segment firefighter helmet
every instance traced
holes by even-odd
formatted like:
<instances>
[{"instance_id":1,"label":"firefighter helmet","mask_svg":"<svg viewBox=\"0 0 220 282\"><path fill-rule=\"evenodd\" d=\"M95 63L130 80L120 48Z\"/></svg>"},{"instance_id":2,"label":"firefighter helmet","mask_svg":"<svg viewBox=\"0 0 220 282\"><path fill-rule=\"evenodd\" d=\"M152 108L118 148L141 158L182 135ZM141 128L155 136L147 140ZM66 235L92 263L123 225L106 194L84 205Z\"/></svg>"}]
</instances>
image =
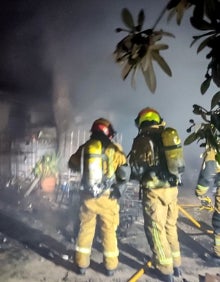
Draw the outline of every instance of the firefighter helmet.
<instances>
[{"instance_id":1,"label":"firefighter helmet","mask_svg":"<svg viewBox=\"0 0 220 282\"><path fill-rule=\"evenodd\" d=\"M92 126L91 128L91 132L96 132L98 131L104 133L107 137L112 138L113 138L116 133L116 132L113 128L112 124L106 119L102 118L100 118L94 121Z\"/></svg>"},{"instance_id":2,"label":"firefighter helmet","mask_svg":"<svg viewBox=\"0 0 220 282\"><path fill-rule=\"evenodd\" d=\"M147 107L143 109L138 113L138 115L135 120L135 123L138 128L140 128L143 123L150 125L161 124L162 120L163 121L160 115L155 109L148 107Z\"/></svg>"}]
</instances>

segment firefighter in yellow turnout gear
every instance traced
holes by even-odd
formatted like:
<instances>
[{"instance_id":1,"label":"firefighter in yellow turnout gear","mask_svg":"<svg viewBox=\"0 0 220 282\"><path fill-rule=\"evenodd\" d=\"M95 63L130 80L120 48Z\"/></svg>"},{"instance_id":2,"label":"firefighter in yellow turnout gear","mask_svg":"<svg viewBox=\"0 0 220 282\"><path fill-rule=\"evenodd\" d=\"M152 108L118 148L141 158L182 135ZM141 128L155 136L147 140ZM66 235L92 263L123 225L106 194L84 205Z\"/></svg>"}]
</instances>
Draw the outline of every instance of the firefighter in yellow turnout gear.
<instances>
[{"instance_id":1,"label":"firefighter in yellow turnout gear","mask_svg":"<svg viewBox=\"0 0 220 282\"><path fill-rule=\"evenodd\" d=\"M98 219L99 219L102 238L103 252L103 262L107 276L112 276L118 265L119 250L118 250L116 233L119 223L119 205L118 200L124 191L126 184L130 176L130 169L127 165L126 156L120 147L112 141L115 132L110 122L103 118L95 120L92 126L90 139L82 145L79 148L69 159L69 166L71 169L81 171L82 178L81 182L82 186L81 197L80 220L80 228L75 248L75 262L78 267L79 273L83 275L90 264L90 259L92 244Z\"/></svg>"},{"instance_id":2,"label":"firefighter in yellow turnout gear","mask_svg":"<svg viewBox=\"0 0 220 282\"><path fill-rule=\"evenodd\" d=\"M195 191L196 196L202 201L204 201L205 197L204 197L208 191L210 187L214 184L217 188L216 187L215 198L215 203L214 212L212 218L212 224L214 231L214 245L213 250L214 248L213 260L217 260L220 264L220 166L216 160L215 159L216 152L214 148L208 147L205 151L203 155L203 163L200 172L197 184Z\"/></svg>"},{"instance_id":3,"label":"firefighter in yellow turnout gear","mask_svg":"<svg viewBox=\"0 0 220 282\"><path fill-rule=\"evenodd\" d=\"M162 281L170 282L174 281L174 276L181 276L180 265L181 267L181 257L180 248L177 231L178 205L177 206L178 188L178 177L169 171L164 150L160 149L165 146L162 143L162 134L165 128L165 123L162 119L157 111L151 108L144 108L138 115L135 122L139 130L137 137L134 139L129 159L131 170L131 178L138 180L141 188L144 222L144 228L147 239L152 252L152 257L151 259L153 267L151 271ZM184 163L182 157L178 161L178 172L183 172L184 168ZM176 139L178 146L174 146L175 151L179 145L179 140ZM173 172L175 158L172 162L173 168L170 170ZM138 152L141 147L143 152ZM140 146L139 142L143 144ZM170 128L168 129L172 132Z\"/></svg>"}]
</instances>

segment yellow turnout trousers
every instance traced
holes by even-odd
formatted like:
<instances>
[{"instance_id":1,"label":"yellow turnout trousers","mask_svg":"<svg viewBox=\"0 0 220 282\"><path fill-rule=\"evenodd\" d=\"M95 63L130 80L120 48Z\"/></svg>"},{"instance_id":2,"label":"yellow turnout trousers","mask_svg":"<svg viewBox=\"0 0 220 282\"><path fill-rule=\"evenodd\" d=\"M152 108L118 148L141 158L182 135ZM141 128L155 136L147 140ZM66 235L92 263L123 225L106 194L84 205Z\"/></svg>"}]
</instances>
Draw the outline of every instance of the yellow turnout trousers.
<instances>
[{"instance_id":1,"label":"yellow turnout trousers","mask_svg":"<svg viewBox=\"0 0 220 282\"><path fill-rule=\"evenodd\" d=\"M177 200L178 190L176 186L171 188L164 188L148 189L144 189L143 194L143 205L144 227L146 235L148 242L153 254L152 261L154 266L158 269L165 274L169 274L173 273L173 267L179 267L181 263L180 247L178 239L177 227L178 209Z\"/></svg>"},{"instance_id":2,"label":"yellow turnout trousers","mask_svg":"<svg viewBox=\"0 0 220 282\"><path fill-rule=\"evenodd\" d=\"M117 199L109 199L109 191L98 198L91 198L90 196L86 195L83 196L82 203L80 210L80 228L76 244L75 253L75 261L78 266L83 268L87 268L90 263L90 259L92 244L95 233L97 218L98 215L101 229L102 240L103 250L103 262L106 269L111 270L117 268L118 264L118 258L119 252L117 244L117 238L116 234L117 228L119 224L119 205Z\"/></svg>"}]
</instances>

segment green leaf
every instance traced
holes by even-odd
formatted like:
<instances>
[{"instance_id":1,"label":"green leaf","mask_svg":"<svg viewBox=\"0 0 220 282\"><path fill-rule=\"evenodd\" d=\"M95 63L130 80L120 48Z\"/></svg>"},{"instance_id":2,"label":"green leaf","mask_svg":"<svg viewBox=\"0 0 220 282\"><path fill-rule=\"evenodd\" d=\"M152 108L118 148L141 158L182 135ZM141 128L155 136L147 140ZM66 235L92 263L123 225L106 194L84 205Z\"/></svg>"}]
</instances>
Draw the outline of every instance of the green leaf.
<instances>
[{"instance_id":1,"label":"green leaf","mask_svg":"<svg viewBox=\"0 0 220 282\"><path fill-rule=\"evenodd\" d=\"M193 39L195 39L191 42L190 47L192 47L196 41L204 37L211 35L212 36L208 38L211 39L213 37L215 37L215 31L211 31L206 33L205 33L201 35L195 36L193 36ZM199 52L197 49L197 54ZM201 44L203 44L202 42Z\"/></svg>"},{"instance_id":2,"label":"green leaf","mask_svg":"<svg viewBox=\"0 0 220 282\"><path fill-rule=\"evenodd\" d=\"M138 68L136 64L133 68L133 70L131 76L131 85L134 90L136 87L136 76Z\"/></svg>"},{"instance_id":3,"label":"green leaf","mask_svg":"<svg viewBox=\"0 0 220 282\"><path fill-rule=\"evenodd\" d=\"M154 34L157 35L166 36L170 37L175 38L175 34L174 36L172 33L164 31L162 29L159 31L155 31Z\"/></svg>"},{"instance_id":4,"label":"green leaf","mask_svg":"<svg viewBox=\"0 0 220 282\"><path fill-rule=\"evenodd\" d=\"M150 50L148 50L148 51L144 57L142 58L141 62L141 66L144 72L147 71L147 70L149 67L152 61L152 55Z\"/></svg>"},{"instance_id":5,"label":"green leaf","mask_svg":"<svg viewBox=\"0 0 220 282\"><path fill-rule=\"evenodd\" d=\"M132 68L132 65L127 62L126 62L122 70L122 76L123 80L125 80L129 74Z\"/></svg>"},{"instance_id":6,"label":"green leaf","mask_svg":"<svg viewBox=\"0 0 220 282\"><path fill-rule=\"evenodd\" d=\"M220 101L220 91L217 92L217 94L216 92L212 98L211 103L211 109L212 109L216 106L217 106Z\"/></svg>"},{"instance_id":7,"label":"green leaf","mask_svg":"<svg viewBox=\"0 0 220 282\"><path fill-rule=\"evenodd\" d=\"M189 145L198 139L200 137L194 132L188 136L184 141L184 145Z\"/></svg>"},{"instance_id":8,"label":"green leaf","mask_svg":"<svg viewBox=\"0 0 220 282\"><path fill-rule=\"evenodd\" d=\"M182 6L181 10L179 7L176 17L176 20L178 25L180 25L184 14L184 9Z\"/></svg>"},{"instance_id":9,"label":"green leaf","mask_svg":"<svg viewBox=\"0 0 220 282\"><path fill-rule=\"evenodd\" d=\"M151 47L150 48L153 50L167 50L169 46L166 44L153 44L149 46Z\"/></svg>"},{"instance_id":10,"label":"green leaf","mask_svg":"<svg viewBox=\"0 0 220 282\"><path fill-rule=\"evenodd\" d=\"M209 128L206 132L206 140L207 138L209 145L210 143L210 146L218 150L219 145L218 147L217 137L213 135L212 130L211 132L210 126Z\"/></svg>"},{"instance_id":11,"label":"green leaf","mask_svg":"<svg viewBox=\"0 0 220 282\"><path fill-rule=\"evenodd\" d=\"M176 7L176 6L179 2L179 0L170 0L167 5L166 7L168 11L169 10Z\"/></svg>"},{"instance_id":12,"label":"green leaf","mask_svg":"<svg viewBox=\"0 0 220 282\"><path fill-rule=\"evenodd\" d=\"M205 35L201 35L199 36L193 36L193 40L190 45L191 48L198 40L204 36Z\"/></svg>"},{"instance_id":13,"label":"green leaf","mask_svg":"<svg viewBox=\"0 0 220 282\"><path fill-rule=\"evenodd\" d=\"M41 157L41 158L36 164L33 170L34 174L38 177L43 177L53 175L57 175L58 171L59 173L59 168L58 161L59 163L59 158L57 155L53 154L46 154Z\"/></svg>"},{"instance_id":14,"label":"green leaf","mask_svg":"<svg viewBox=\"0 0 220 282\"><path fill-rule=\"evenodd\" d=\"M162 31L163 36L167 36L170 37L175 38L175 35L169 32Z\"/></svg>"},{"instance_id":15,"label":"green leaf","mask_svg":"<svg viewBox=\"0 0 220 282\"><path fill-rule=\"evenodd\" d=\"M197 53L199 53L201 51L207 46L209 42L214 36L211 36L207 38L201 42L197 49Z\"/></svg>"},{"instance_id":16,"label":"green leaf","mask_svg":"<svg viewBox=\"0 0 220 282\"><path fill-rule=\"evenodd\" d=\"M205 13L208 18L212 21L216 18L217 4L218 6L217 2L219 1L213 0L208 0L205 6Z\"/></svg>"},{"instance_id":17,"label":"green leaf","mask_svg":"<svg viewBox=\"0 0 220 282\"><path fill-rule=\"evenodd\" d=\"M145 18L144 10L142 9L141 9L138 15L138 24L141 28L142 27L144 22Z\"/></svg>"},{"instance_id":18,"label":"green leaf","mask_svg":"<svg viewBox=\"0 0 220 282\"><path fill-rule=\"evenodd\" d=\"M202 119L207 122L209 122L209 119L207 119L207 115L205 111L204 113L202 110L201 115Z\"/></svg>"},{"instance_id":19,"label":"green leaf","mask_svg":"<svg viewBox=\"0 0 220 282\"><path fill-rule=\"evenodd\" d=\"M142 71L147 85L151 92L154 93L156 89L156 78L155 73L153 67L152 60L150 60L149 66L145 72L142 67Z\"/></svg>"},{"instance_id":20,"label":"green leaf","mask_svg":"<svg viewBox=\"0 0 220 282\"><path fill-rule=\"evenodd\" d=\"M220 153L218 151L215 156L215 160L219 163L217 164L220 164Z\"/></svg>"},{"instance_id":21,"label":"green leaf","mask_svg":"<svg viewBox=\"0 0 220 282\"><path fill-rule=\"evenodd\" d=\"M152 45L154 41L154 44L157 40L158 41L162 39L162 34L160 33L153 33L152 37L151 35Z\"/></svg>"},{"instance_id":22,"label":"green leaf","mask_svg":"<svg viewBox=\"0 0 220 282\"><path fill-rule=\"evenodd\" d=\"M212 59L211 63L212 63L211 67L212 73L212 77L213 81L216 85L216 86L220 88L220 61L217 57L217 56L216 54L216 59L214 55L212 55Z\"/></svg>"},{"instance_id":23,"label":"green leaf","mask_svg":"<svg viewBox=\"0 0 220 282\"><path fill-rule=\"evenodd\" d=\"M209 87L210 86L211 78L208 78L204 81L203 82L201 85L200 90L202 94L206 94L205 93Z\"/></svg>"},{"instance_id":24,"label":"green leaf","mask_svg":"<svg viewBox=\"0 0 220 282\"><path fill-rule=\"evenodd\" d=\"M162 56L160 56L159 51L152 51L152 56L153 58L159 65L166 74L171 77L172 76L172 72L170 68Z\"/></svg>"},{"instance_id":25,"label":"green leaf","mask_svg":"<svg viewBox=\"0 0 220 282\"><path fill-rule=\"evenodd\" d=\"M128 9L126 8L125 7L122 11L122 20L126 26L132 30L134 30L134 26L135 27L132 15Z\"/></svg>"},{"instance_id":26,"label":"green leaf","mask_svg":"<svg viewBox=\"0 0 220 282\"><path fill-rule=\"evenodd\" d=\"M199 30L212 30L213 28L213 26L211 24L204 20L200 18L196 17L191 17L190 19L191 25L195 28Z\"/></svg>"},{"instance_id":27,"label":"green leaf","mask_svg":"<svg viewBox=\"0 0 220 282\"><path fill-rule=\"evenodd\" d=\"M201 115L202 111L201 107L199 105L195 104L193 106L193 113L196 115Z\"/></svg>"},{"instance_id":28,"label":"green leaf","mask_svg":"<svg viewBox=\"0 0 220 282\"><path fill-rule=\"evenodd\" d=\"M175 9L171 9L168 14L167 20L168 24L175 15L176 13L176 10Z\"/></svg>"}]
</instances>

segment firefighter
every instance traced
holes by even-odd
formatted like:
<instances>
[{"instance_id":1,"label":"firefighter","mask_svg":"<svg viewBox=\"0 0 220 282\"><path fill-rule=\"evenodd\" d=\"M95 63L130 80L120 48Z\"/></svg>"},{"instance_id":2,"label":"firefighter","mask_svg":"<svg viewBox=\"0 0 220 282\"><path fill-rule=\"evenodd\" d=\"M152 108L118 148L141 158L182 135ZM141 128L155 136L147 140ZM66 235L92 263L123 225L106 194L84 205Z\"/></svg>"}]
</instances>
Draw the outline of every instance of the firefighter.
<instances>
[{"instance_id":1,"label":"firefighter","mask_svg":"<svg viewBox=\"0 0 220 282\"><path fill-rule=\"evenodd\" d=\"M80 171L82 178L81 183L82 185L80 215L80 227L75 248L75 262L77 266L79 274L84 275L90 264L90 259L92 244L95 233L97 222L100 222L100 229L102 237L103 253L103 260L106 276L112 276L117 268L119 252L117 244L117 238L116 233L119 222L119 199L124 191L126 183L130 177L130 169L127 163L126 156L121 148L113 142L115 132L110 122L103 118L96 119L91 128L91 134L90 139L83 144L78 149L70 158L68 163L70 169ZM100 147L101 143L101 155L94 153L96 149ZM100 183L97 183L97 178L103 173ZM88 155L92 155L90 159L87 158ZM101 158L101 167L98 167L100 163ZM88 153L90 149L92 153ZM88 167L86 162L89 162Z\"/></svg>"},{"instance_id":2,"label":"firefighter","mask_svg":"<svg viewBox=\"0 0 220 282\"><path fill-rule=\"evenodd\" d=\"M169 282L174 281L174 276L181 277L181 272L180 268L181 264L181 259L180 246L177 231L178 206L177 202L178 198L178 180L176 176L169 173L166 163L165 155L159 152L162 145L160 136L165 127L165 123L158 112L154 109L147 107L140 111L134 122L138 128L138 135L134 140L132 146L129 159L129 163L131 167L131 179L136 179L140 183L144 222L144 228L147 240L151 249L152 253L151 261L153 266L150 270L152 274L157 276L160 280ZM145 150L139 153L139 157L137 155L138 150ZM139 162L134 158L142 158ZM139 139L142 144L139 144ZM149 142L148 146L145 144Z\"/></svg>"},{"instance_id":3,"label":"firefighter","mask_svg":"<svg viewBox=\"0 0 220 282\"><path fill-rule=\"evenodd\" d=\"M217 187L214 198L215 198L215 209L212 218L212 224L214 231L214 237L213 256L213 260L220 263L220 167L219 163L215 160L216 150L208 145L203 155L203 162L198 179L197 184L195 191L195 194L202 203L202 205L209 205L208 200L209 198L205 196L209 190L209 188L213 186L213 183Z\"/></svg>"}]
</instances>

